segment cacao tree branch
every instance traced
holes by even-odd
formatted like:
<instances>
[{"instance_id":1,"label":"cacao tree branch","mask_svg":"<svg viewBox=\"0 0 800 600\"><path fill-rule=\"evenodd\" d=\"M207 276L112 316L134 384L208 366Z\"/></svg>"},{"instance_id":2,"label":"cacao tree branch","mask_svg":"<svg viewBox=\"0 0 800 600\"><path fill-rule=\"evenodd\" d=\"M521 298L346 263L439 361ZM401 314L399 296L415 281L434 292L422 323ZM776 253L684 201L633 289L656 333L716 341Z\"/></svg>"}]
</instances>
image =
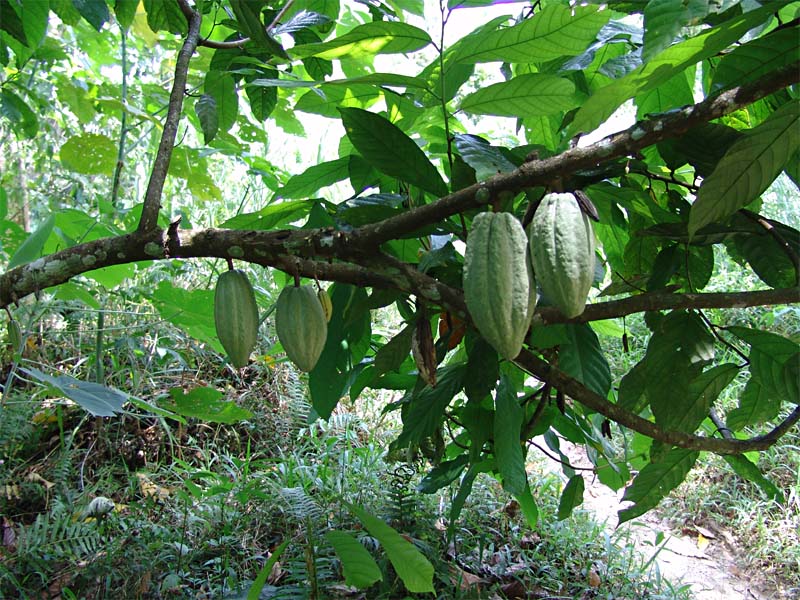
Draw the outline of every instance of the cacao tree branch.
<instances>
[{"instance_id":1,"label":"cacao tree branch","mask_svg":"<svg viewBox=\"0 0 800 600\"><path fill-rule=\"evenodd\" d=\"M168 109L160 142L155 157L145 196L141 217L137 228L138 232L146 232L157 228L163 190L172 154L182 110L190 60L197 46L201 21L201 14L191 9L184 0L177 0L187 18L188 24L188 33L178 54L173 84L168 105Z\"/></svg>"},{"instance_id":2,"label":"cacao tree branch","mask_svg":"<svg viewBox=\"0 0 800 600\"><path fill-rule=\"evenodd\" d=\"M739 454L750 451L762 451L772 446L800 420L800 405L787 418L766 434L743 440L712 438L676 431L665 431L657 425L607 400L527 350L523 350L514 362L540 380L560 390L577 402L628 428L654 439L670 445L698 451L709 451L721 454Z\"/></svg>"},{"instance_id":3,"label":"cacao tree branch","mask_svg":"<svg viewBox=\"0 0 800 600\"><path fill-rule=\"evenodd\" d=\"M556 177L593 167L616 158L629 155L663 140L679 137L693 128L730 113L800 81L800 61L774 71L756 81L724 91L693 105L639 122L625 131L614 134L584 148L576 147L553 157L526 162L514 171L497 175L484 182L474 184L431 203L373 224L362 226L353 232L353 241L362 247L375 246L413 232L428 224L441 221L455 214L490 203L503 191L517 192L530 187L545 185ZM480 189L486 189L490 194L477 194Z\"/></svg>"}]
</instances>

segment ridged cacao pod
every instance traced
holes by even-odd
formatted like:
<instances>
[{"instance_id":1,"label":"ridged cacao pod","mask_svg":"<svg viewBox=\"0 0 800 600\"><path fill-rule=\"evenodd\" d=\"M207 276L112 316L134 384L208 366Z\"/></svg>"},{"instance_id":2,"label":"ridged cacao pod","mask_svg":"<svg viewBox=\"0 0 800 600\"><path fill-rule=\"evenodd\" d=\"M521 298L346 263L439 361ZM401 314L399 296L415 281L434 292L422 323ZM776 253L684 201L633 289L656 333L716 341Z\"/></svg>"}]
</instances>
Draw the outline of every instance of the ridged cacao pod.
<instances>
[{"instance_id":1,"label":"ridged cacao pod","mask_svg":"<svg viewBox=\"0 0 800 600\"><path fill-rule=\"evenodd\" d=\"M535 288L531 275L528 259L527 245L528 241L520 222L510 213L486 213L475 216L467 243L463 276L463 285L466 303L475 324L482 336L505 358L512 359L518 355L529 327L536 301Z\"/></svg>"},{"instance_id":2,"label":"ridged cacao pod","mask_svg":"<svg viewBox=\"0 0 800 600\"><path fill-rule=\"evenodd\" d=\"M595 237L589 217L582 211L573 193L550 193L543 198L533 217L529 234L529 244L531 259L536 279L548 299L568 318L576 317L583 312L594 277L595 253Z\"/></svg>"},{"instance_id":3,"label":"ridged cacao pod","mask_svg":"<svg viewBox=\"0 0 800 600\"><path fill-rule=\"evenodd\" d=\"M13 353L21 352L23 344L23 338L21 328L18 321L11 319L7 324L8 339Z\"/></svg>"},{"instance_id":4,"label":"ridged cacao pod","mask_svg":"<svg viewBox=\"0 0 800 600\"><path fill-rule=\"evenodd\" d=\"M312 286L290 286L283 289L277 301L275 318L277 335L289 359L301 370L307 372L313 370L324 348L327 336L327 322L324 310L319 298Z\"/></svg>"},{"instance_id":5,"label":"ridged cacao pod","mask_svg":"<svg viewBox=\"0 0 800 600\"><path fill-rule=\"evenodd\" d=\"M245 273L239 270L228 270L220 275L217 281L214 304L215 323L217 335L231 362L238 369L248 364L250 354L256 344L259 322L258 311L253 289Z\"/></svg>"}]
</instances>

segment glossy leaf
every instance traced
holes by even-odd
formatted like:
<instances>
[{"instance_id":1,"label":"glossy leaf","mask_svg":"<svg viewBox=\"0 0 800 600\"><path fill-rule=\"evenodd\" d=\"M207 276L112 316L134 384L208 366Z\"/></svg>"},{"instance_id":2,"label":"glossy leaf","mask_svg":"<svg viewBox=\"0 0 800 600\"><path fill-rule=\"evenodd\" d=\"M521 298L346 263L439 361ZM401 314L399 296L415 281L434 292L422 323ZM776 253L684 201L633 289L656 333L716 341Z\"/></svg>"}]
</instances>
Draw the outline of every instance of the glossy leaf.
<instances>
[{"instance_id":1,"label":"glossy leaf","mask_svg":"<svg viewBox=\"0 0 800 600\"><path fill-rule=\"evenodd\" d=\"M649 0L644 9L644 21L645 29L644 36L643 59L648 59L671 44L683 27L697 22L706 15L709 9L707 0Z\"/></svg>"},{"instance_id":2,"label":"glossy leaf","mask_svg":"<svg viewBox=\"0 0 800 600\"><path fill-rule=\"evenodd\" d=\"M610 116L624 102L638 94L660 85L688 67L713 56L736 41L752 28L759 25L772 16L775 10L785 4L787 0L780 0L767 7L762 7L744 14L735 16L724 23L666 49L624 77L598 90L581 106L569 128L569 134L593 131Z\"/></svg>"},{"instance_id":3,"label":"glossy leaf","mask_svg":"<svg viewBox=\"0 0 800 600\"><path fill-rule=\"evenodd\" d=\"M682 483L686 476L693 466L699 454L698 452L681 448L673 448L659 460L651 462L644 467L626 490L622 501L630 501L635 503L631 506L618 511L619 520L620 524L637 517L652 509L672 490Z\"/></svg>"},{"instance_id":4,"label":"glossy leaf","mask_svg":"<svg viewBox=\"0 0 800 600\"><path fill-rule=\"evenodd\" d=\"M558 520L563 520L567 518L572 514L573 510L583 502L584 488L585 484L583 478L579 473L570 478L567 484L563 489L559 504L557 515Z\"/></svg>"},{"instance_id":5,"label":"glossy leaf","mask_svg":"<svg viewBox=\"0 0 800 600\"><path fill-rule=\"evenodd\" d=\"M108 387L94 382L82 381L67 375L50 376L37 369L31 367L22 370L39 381L52 386L65 396L95 417L113 417L122 412L122 408L129 398L128 394L116 389Z\"/></svg>"},{"instance_id":6,"label":"glossy leaf","mask_svg":"<svg viewBox=\"0 0 800 600\"><path fill-rule=\"evenodd\" d=\"M514 117L521 115L531 116L556 114L570 109L576 106L579 100L573 83L568 79L542 74L522 74L508 81L483 87L464 98L459 108L467 113Z\"/></svg>"},{"instance_id":7,"label":"glossy leaf","mask_svg":"<svg viewBox=\"0 0 800 600\"><path fill-rule=\"evenodd\" d=\"M740 367L731 363L725 363L711 368L699 375L689 383L686 395L675 394L671 405L656 404L652 406L656 421L660 425L666 430L675 430L693 433L707 416L711 407L725 387L729 385L737 375Z\"/></svg>"},{"instance_id":8,"label":"glossy leaf","mask_svg":"<svg viewBox=\"0 0 800 600\"><path fill-rule=\"evenodd\" d=\"M348 174L349 158L346 157L321 163L310 167L300 174L292 176L283 187L277 190L276 196L284 198L300 198L314 196L320 189L334 184L347 178Z\"/></svg>"},{"instance_id":9,"label":"glossy leaf","mask_svg":"<svg viewBox=\"0 0 800 600\"><path fill-rule=\"evenodd\" d=\"M482 181L498 173L512 172L517 166L509 160L499 147L493 146L487 141L480 137L468 134L455 134L454 139L454 147L467 165L474 169L476 178Z\"/></svg>"},{"instance_id":10,"label":"glossy leaf","mask_svg":"<svg viewBox=\"0 0 800 600\"><path fill-rule=\"evenodd\" d=\"M238 215L220 224L219 228L236 229L269 230L298 220L309 214L315 204L312 200L295 200L291 201L275 202L257 212Z\"/></svg>"},{"instance_id":11,"label":"glossy leaf","mask_svg":"<svg viewBox=\"0 0 800 600\"><path fill-rule=\"evenodd\" d=\"M797 133L800 122L800 100L794 100L781 107L763 123L750 131L730 148L711 175L705 180L691 209L688 228L690 236L707 224L723 219L756 199L782 171L786 163L800 147L800 137Z\"/></svg>"},{"instance_id":12,"label":"glossy leaf","mask_svg":"<svg viewBox=\"0 0 800 600\"><path fill-rule=\"evenodd\" d=\"M588 324L566 324L565 329L568 341L561 346L559 354L559 368L567 374L573 377L601 396L606 398L611 386L611 374L609 365L601 348L597 336Z\"/></svg>"},{"instance_id":13,"label":"glossy leaf","mask_svg":"<svg viewBox=\"0 0 800 600\"><path fill-rule=\"evenodd\" d=\"M551 4L532 17L517 25L495 31L486 32L463 39L454 58L457 62L470 63L496 61L527 63L537 63L580 54L595 38L600 29L611 17L610 11L602 11L593 6L577 6L573 8L555 4Z\"/></svg>"},{"instance_id":14,"label":"glossy leaf","mask_svg":"<svg viewBox=\"0 0 800 600\"><path fill-rule=\"evenodd\" d=\"M363 158L375 168L388 175L413 184L438 196L446 196L448 189L440 174L416 143L396 126L382 116L356 108L339 108L348 137Z\"/></svg>"},{"instance_id":15,"label":"glossy leaf","mask_svg":"<svg viewBox=\"0 0 800 600\"><path fill-rule=\"evenodd\" d=\"M378 21L357 26L349 32L330 41L317 43L298 45L290 50L291 54L297 58L307 58L313 56L324 59L330 59L347 57L352 58L361 58L378 54L410 53L418 50L431 43L431 39L425 31L411 25L399 22Z\"/></svg>"},{"instance_id":16,"label":"glossy leaf","mask_svg":"<svg viewBox=\"0 0 800 600\"><path fill-rule=\"evenodd\" d=\"M494 422L494 449L498 469L502 477L503 488L514 495L523 493L527 486L527 477L520 437L523 416L524 412L519 404L512 382L503 375L498 386L495 404L496 408Z\"/></svg>"},{"instance_id":17,"label":"glossy leaf","mask_svg":"<svg viewBox=\"0 0 800 600\"><path fill-rule=\"evenodd\" d=\"M358 540L348 533L341 531L332 530L325 533L325 539L330 543L341 563L346 584L362 590L383 579L381 571L374 559L363 545Z\"/></svg>"},{"instance_id":18,"label":"glossy leaf","mask_svg":"<svg viewBox=\"0 0 800 600\"><path fill-rule=\"evenodd\" d=\"M355 514L370 534L378 540L398 575L409 592L416 593L434 592L433 581L434 568L421 552L410 542L391 527L378 518L355 506L350 506L350 510Z\"/></svg>"},{"instance_id":19,"label":"glossy leaf","mask_svg":"<svg viewBox=\"0 0 800 600\"><path fill-rule=\"evenodd\" d=\"M741 85L754 80L777 68L783 67L797 60L800 49L800 38L795 27L786 27L772 32L764 36L752 40L736 48L722 57L715 69L711 84L711 90L715 91L719 89Z\"/></svg>"}]
</instances>

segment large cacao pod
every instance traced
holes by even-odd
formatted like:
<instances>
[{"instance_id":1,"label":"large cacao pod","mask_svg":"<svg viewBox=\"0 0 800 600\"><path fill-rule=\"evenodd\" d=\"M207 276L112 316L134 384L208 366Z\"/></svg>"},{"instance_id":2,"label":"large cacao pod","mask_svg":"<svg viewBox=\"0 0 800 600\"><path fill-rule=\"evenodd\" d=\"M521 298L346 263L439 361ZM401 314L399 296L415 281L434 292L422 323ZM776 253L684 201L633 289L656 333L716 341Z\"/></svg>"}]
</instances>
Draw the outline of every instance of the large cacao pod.
<instances>
[{"instance_id":1,"label":"large cacao pod","mask_svg":"<svg viewBox=\"0 0 800 600\"><path fill-rule=\"evenodd\" d=\"M259 322L258 311L253 289L245 273L239 270L228 270L220 275L217 281L214 304L215 323L217 335L231 362L235 367L240 368L247 365L250 354L256 344Z\"/></svg>"},{"instance_id":2,"label":"large cacao pod","mask_svg":"<svg viewBox=\"0 0 800 600\"><path fill-rule=\"evenodd\" d=\"M535 276L545 296L566 316L570 318L578 316L583 312L594 277L595 255L595 238L589 217L582 211L573 193L550 193L543 198L534 215L529 231L530 253Z\"/></svg>"},{"instance_id":3,"label":"large cacao pod","mask_svg":"<svg viewBox=\"0 0 800 600\"><path fill-rule=\"evenodd\" d=\"M512 214L486 212L475 216L467 242L463 275L463 286L466 303L473 320L480 333L504 358L514 359L519 353L529 327L536 300L535 285L532 279L528 259L526 234L519 221Z\"/></svg>"},{"instance_id":4,"label":"large cacao pod","mask_svg":"<svg viewBox=\"0 0 800 600\"><path fill-rule=\"evenodd\" d=\"M290 286L283 289L277 301L275 318L277 335L288 357L300 370L308 372L314 368L324 348L327 336L327 319L321 302L312 286Z\"/></svg>"}]
</instances>

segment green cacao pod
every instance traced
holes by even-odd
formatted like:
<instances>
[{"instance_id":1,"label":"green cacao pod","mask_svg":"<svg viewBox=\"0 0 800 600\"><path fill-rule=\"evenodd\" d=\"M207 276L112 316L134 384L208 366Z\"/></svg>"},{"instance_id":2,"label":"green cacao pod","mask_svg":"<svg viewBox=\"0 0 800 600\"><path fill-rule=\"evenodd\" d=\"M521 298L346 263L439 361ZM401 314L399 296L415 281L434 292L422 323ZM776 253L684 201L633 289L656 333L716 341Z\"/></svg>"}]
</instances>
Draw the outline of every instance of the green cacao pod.
<instances>
[{"instance_id":1,"label":"green cacao pod","mask_svg":"<svg viewBox=\"0 0 800 600\"><path fill-rule=\"evenodd\" d=\"M11 319L7 324L7 330L9 343L11 346L12 352L15 353L22 351L23 339L21 328L18 321Z\"/></svg>"},{"instance_id":2,"label":"green cacao pod","mask_svg":"<svg viewBox=\"0 0 800 600\"><path fill-rule=\"evenodd\" d=\"M278 337L289 359L301 370L307 372L313 370L324 348L327 336L327 320L320 300L312 286L290 286L283 289L277 301L275 321Z\"/></svg>"},{"instance_id":3,"label":"green cacao pod","mask_svg":"<svg viewBox=\"0 0 800 600\"><path fill-rule=\"evenodd\" d=\"M529 244L531 259L536 278L546 297L566 316L570 318L578 316L583 312L594 277L595 253L595 239L591 223L587 215L583 213L573 193L550 193L543 198L535 213L530 227Z\"/></svg>"},{"instance_id":4,"label":"green cacao pod","mask_svg":"<svg viewBox=\"0 0 800 600\"><path fill-rule=\"evenodd\" d=\"M486 212L475 216L467 243L463 275L463 286L466 303L475 324L483 337L505 358L512 359L518 355L529 327L536 300L535 285L532 279L528 256L526 234L519 221L510 213L492 213Z\"/></svg>"},{"instance_id":5,"label":"green cacao pod","mask_svg":"<svg viewBox=\"0 0 800 600\"><path fill-rule=\"evenodd\" d=\"M216 284L214 307L215 323L217 335L231 362L237 368L244 367L248 362L250 354L256 344L259 322L258 311L253 289L245 273L239 270L228 270L220 275Z\"/></svg>"}]
</instances>

